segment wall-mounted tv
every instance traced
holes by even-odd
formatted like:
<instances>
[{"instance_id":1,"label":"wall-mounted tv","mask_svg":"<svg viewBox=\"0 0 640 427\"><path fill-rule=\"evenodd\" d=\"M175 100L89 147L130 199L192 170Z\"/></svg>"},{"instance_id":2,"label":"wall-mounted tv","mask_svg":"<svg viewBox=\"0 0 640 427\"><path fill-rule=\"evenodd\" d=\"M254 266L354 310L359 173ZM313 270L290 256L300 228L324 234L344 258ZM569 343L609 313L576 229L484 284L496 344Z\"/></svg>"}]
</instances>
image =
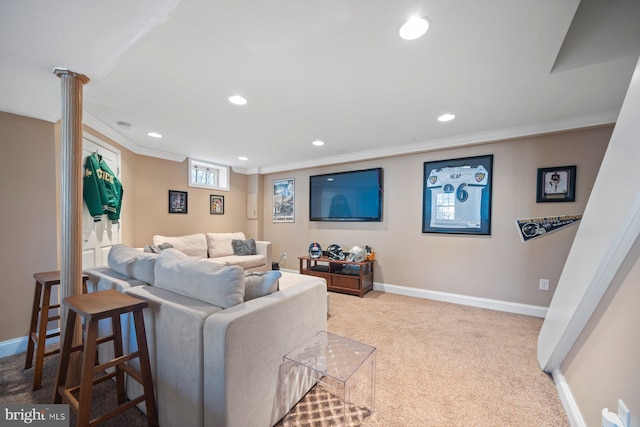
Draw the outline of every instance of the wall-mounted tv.
<instances>
[{"instance_id":1,"label":"wall-mounted tv","mask_svg":"<svg viewBox=\"0 0 640 427\"><path fill-rule=\"evenodd\" d=\"M378 222L382 221L383 190L383 168L378 168L310 176L309 205L309 221L345 221Z\"/></svg>"}]
</instances>

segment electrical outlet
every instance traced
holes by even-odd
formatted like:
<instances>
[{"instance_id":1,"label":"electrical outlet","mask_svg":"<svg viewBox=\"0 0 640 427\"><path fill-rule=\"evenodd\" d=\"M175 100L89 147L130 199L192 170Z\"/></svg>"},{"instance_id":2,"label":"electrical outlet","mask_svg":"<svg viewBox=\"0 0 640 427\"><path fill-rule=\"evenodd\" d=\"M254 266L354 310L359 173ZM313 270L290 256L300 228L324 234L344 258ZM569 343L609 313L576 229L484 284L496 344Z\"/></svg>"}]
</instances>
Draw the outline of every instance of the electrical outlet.
<instances>
[{"instance_id":1,"label":"electrical outlet","mask_svg":"<svg viewBox=\"0 0 640 427\"><path fill-rule=\"evenodd\" d=\"M624 427L629 427L630 421L630 412L629 410L621 399L619 399L618 404L618 417L622 420L623 424Z\"/></svg>"},{"instance_id":2,"label":"electrical outlet","mask_svg":"<svg viewBox=\"0 0 640 427\"><path fill-rule=\"evenodd\" d=\"M289 259L288 258L288 254L286 252L282 254L282 258L285 260Z\"/></svg>"},{"instance_id":3,"label":"electrical outlet","mask_svg":"<svg viewBox=\"0 0 640 427\"><path fill-rule=\"evenodd\" d=\"M539 290L543 290L548 291L549 289L549 280L547 279L540 279L539 282Z\"/></svg>"}]
</instances>

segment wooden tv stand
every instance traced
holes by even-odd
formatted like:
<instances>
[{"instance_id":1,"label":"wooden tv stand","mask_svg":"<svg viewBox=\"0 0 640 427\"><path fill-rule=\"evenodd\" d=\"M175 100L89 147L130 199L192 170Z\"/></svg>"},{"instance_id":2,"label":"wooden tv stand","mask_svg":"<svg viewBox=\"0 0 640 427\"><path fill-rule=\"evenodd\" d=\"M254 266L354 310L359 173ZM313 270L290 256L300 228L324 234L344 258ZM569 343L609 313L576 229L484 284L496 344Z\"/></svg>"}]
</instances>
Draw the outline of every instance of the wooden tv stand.
<instances>
[{"instance_id":1,"label":"wooden tv stand","mask_svg":"<svg viewBox=\"0 0 640 427\"><path fill-rule=\"evenodd\" d=\"M298 257L300 265L300 274L311 275L324 278L327 282L327 290L354 295L361 297L373 289L373 268L374 260L367 260L360 262L354 262L334 260L324 256L316 259L306 256Z\"/></svg>"}]
</instances>

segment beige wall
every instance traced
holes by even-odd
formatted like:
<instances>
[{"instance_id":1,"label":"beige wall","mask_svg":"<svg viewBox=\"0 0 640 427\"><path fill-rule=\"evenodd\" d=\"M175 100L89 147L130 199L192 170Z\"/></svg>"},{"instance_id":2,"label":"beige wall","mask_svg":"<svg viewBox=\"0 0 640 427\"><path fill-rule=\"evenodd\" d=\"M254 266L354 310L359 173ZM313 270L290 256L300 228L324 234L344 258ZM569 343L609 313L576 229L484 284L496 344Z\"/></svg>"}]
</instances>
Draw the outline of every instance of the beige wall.
<instances>
[{"instance_id":1,"label":"beige wall","mask_svg":"<svg viewBox=\"0 0 640 427\"><path fill-rule=\"evenodd\" d=\"M154 234L170 236L207 232L228 232L241 231L247 234L246 205L246 176L231 172L229 192L196 188L187 186L188 170L188 159L181 163L144 156L138 156L136 164L136 185L134 195L135 210L132 221L136 224L133 245L139 247L150 244ZM188 191L188 214L168 214L168 190ZM211 194L224 196L224 215L210 214L209 203ZM246 238L255 237L248 234Z\"/></svg>"},{"instance_id":2,"label":"beige wall","mask_svg":"<svg viewBox=\"0 0 640 427\"><path fill-rule=\"evenodd\" d=\"M34 287L33 273L56 270L58 245L56 233L55 152L54 127L52 123L0 112L0 145L2 152L0 159L0 233L3 239L0 260L0 269L2 273L0 307L0 342L27 335Z\"/></svg>"},{"instance_id":3,"label":"beige wall","mask_svg":"<svg viewBox=\"0 0 640 427\"><path fill-rule=\"evenodd\" d=\"M587 426L600 426L601 410L606 407L617 413L618 399L622 399L631 411L631 426L636 427L640 425L640 365L637 360L640 353L640 311L637 306L640 299L640 239L631 251L619 274L620 278L610 286L570 353L562 364L561 369Z\"/></svg>"},{"instance_id":4,"label":"beige wall","mask_svg":"<svg viewBox=\"0 0 640 427\"><path fill-rule=\"evenodd\" d=\"M455 149L443 150L328 167L308 169L267 175L264 181L264 207L265 215L264 238L273 242L275 260L285 251L290 255L285 269L298 269L297 256L305 255L309 244L315 240L325 247L335 242L346 250L355 245L370 245L376 252L375 282L548 307L577 228L572 226L526 243L520 241L514 221L518 218L579 214L583 212L611 134L612 126L532 137ZM493 154L492 236L421 234L423 162L480 155ZM379 167L384 167L384 198L383 219L381 223L308 222L308 177L313 174ZM570 165L577 165L576 203L535 203L537 168ZM295 223L272 223L270 216L272 198L271 181L283 178L295 178ZM539 278L550 279L550 292L538 291Z\"/></svg>"}]
</instances>

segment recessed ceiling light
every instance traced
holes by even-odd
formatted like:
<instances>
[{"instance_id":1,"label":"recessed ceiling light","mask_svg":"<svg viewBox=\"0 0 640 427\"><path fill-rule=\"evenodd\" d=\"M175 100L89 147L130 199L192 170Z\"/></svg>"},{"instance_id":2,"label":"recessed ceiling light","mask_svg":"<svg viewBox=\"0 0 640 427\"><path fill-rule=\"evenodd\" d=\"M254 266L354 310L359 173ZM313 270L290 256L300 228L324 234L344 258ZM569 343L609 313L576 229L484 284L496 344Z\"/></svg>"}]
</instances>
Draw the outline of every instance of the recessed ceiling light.
<instances>
[{"instance_id":1,"label":"recessed ceiling light","mask_svg":"<svg viewBox=\"0 0 640 427\"><path fill-rule=\"evenodd\" d=\"M239 156L238 159L242 161L247 161L248 159L248 157L243 156Z\"/></svg>"},{"instance_id":2,"label":"recessed ceiling light","mask_svg":"<svg viewBox=\"0 0 640 427\"><path fill-rule=\"evenodd\" d=\"M162 138L162 135L156 132L148 132L147 135L154 138Z\"/></svg>"},{"instance_id":3,"label":"recessed ceiling light","mask_svg":"<svg viewBox=\"0 0 640 427\"><path fill-rule=\"evenodd\" d=\"M247 99L239 95L233 95L228 98L229 102L230 102L236 105L243 105L247 104Z\"/></svg>"},{"instance_id":4,"label":"recessed ceiling light","mask_svg":"<svg viewBox=\"0 0 640 427\"><path fill-rule=\"evenodd\" d=\"M438 117L438 121L443 122L445 122L453 120L455 117L455 115L450 113L446 113Z\"/></svg>"},{"instance_id":5,"label":"recessed ceiling light","mask_svg":"<svg viewBox=\"0 0 640 427\"><path fill-rule=\"evenodd\" d=\"M323 146L325 144L324 141L320 140L316 140L311 143L315 146Z\"/></svg>"},{"instance_id":6,"label":"recessed ceiling light","mask_svg":"<svg viewBox=\"0 0 640 427\"><path fill-rule=\"evenodd\" d=\"M408 19L401 27L399 31L399 34L402 39L409 40L413 40L418 38L425 34L428 30L430 26L430 22L428 18L424 17L415 16Z\"/></svg>"}]
</instances>

